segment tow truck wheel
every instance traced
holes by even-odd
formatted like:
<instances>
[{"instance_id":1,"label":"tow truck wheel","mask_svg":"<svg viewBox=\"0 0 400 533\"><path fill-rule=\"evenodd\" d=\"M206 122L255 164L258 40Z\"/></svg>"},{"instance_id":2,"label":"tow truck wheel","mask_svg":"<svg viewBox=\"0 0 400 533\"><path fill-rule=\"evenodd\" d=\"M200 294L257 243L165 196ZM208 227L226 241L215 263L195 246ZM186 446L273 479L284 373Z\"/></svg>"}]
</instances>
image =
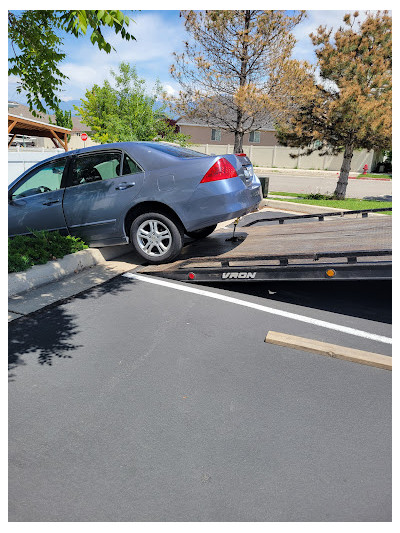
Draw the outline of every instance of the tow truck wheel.
<instances>
[{"instance_id":1,"label":"tow truck wheel","mask_svg":"<svg viewBox=\"0 0 400 533\"><path fill-rule=\"evenodd\" d=\"M216 229L217 225L216 224L214 225L191 232L186 232L186 235L190 237L195 239L199 239L207 237L209 235Z\"/></svg>"},{"instance_id":2,"label":"tow truck wheel","mask_svg":"<svg viewBox=\"0 0 400 533\"><path fill-rule=\"evenodd\" d=\"M175 222L163 214L157 213L146 213L138 216L133 222L130 231L130 239L132 244L139 255L151 264L159 264L171 261L178 256L181 251L183 244L183 233Z\"/></svg>"}]
</instances>

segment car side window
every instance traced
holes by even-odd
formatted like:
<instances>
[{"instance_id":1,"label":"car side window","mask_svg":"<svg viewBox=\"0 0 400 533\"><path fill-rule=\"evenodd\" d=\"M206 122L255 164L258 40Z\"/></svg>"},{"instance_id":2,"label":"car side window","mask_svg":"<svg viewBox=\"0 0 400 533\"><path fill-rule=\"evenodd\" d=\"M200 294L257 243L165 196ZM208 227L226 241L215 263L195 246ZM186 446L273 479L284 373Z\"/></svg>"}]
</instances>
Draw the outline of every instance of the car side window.
<instances>
[{"instance_id":1,"label":"car side window","mask_svg":"<svg viewBox=\"0 0 400 533\"><path fill-rule=\"evenodd\" d=\"M12 194L12 198L16 199L57 190L61 189L61 183L66 162L66 159L58 159L35 170L26 178L22 184L15 189Z\"/></svg>"},{"instance_id":2,"label":"car side window","mask_svg":"<svg viewBox=\"0 0 400 533\"><path fill-rule=\"evenodd\" d=\"M126 175L136 173L142 172L142 169L126 154L124 154L123 163L123 168L122 175Z\"/></svg>"},{"instance_id":3,"label":"car side window","mask_svg":"<svg viewBox=\"0 0 400 533\"><path fill-rule=\"evenodd\" d=\"M111 179L119 176L120 174L121 152L106 152L102 153L97 153L81 155L76 158L73 166L72 175L72 185L76 185Z\"/></svg>"}]
</instances>

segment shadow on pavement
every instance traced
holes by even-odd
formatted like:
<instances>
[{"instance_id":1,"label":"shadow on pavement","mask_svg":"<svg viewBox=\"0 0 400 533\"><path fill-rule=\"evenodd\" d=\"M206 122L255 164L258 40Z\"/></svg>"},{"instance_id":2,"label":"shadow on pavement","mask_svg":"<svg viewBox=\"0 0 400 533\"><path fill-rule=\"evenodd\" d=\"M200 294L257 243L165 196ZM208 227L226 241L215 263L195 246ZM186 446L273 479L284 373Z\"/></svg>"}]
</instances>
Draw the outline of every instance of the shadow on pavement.
<instances>
[{"instance_id":1,"label":"shadow on pavement","mask_svg":"<svg viewBox=\"0 0 400 533\"><path fill-rule=\"evenodd\" d=\"M102 284L50 305L27 316L13 321L9 323L8 347L9 363L9 380L14 381L16 376L15 371L18 366L26 364L24 359L27 355L36 354L38 364L51 366L55 358L72 358L72 352L81 346L74 342L74 337L84 325L77 325L76 316L68 310L67 304L74 299L84 300L94 298L98 298L104 295L116 295L124 290L124 285L132 287L133 280L128 280L120 276Z\"/></svg>"},{"instance_id":2,"label":"shadow on pavement","mask_svg":"<svg viewBox=\"0 0 400 533\"><path fill-rule=\"evenodd\" d=\"M9 324L9 379L13 380L16 376L13 372L18 365L25 364L23 357L30 354L37 354L38 364L52 366L54 357L59 358L71 358L71 352L79 347L70 339L79 332L79 328L74 322L74 317L60 306L45 309L41 311L14 321Z\"/></svg>"}]
</instances>

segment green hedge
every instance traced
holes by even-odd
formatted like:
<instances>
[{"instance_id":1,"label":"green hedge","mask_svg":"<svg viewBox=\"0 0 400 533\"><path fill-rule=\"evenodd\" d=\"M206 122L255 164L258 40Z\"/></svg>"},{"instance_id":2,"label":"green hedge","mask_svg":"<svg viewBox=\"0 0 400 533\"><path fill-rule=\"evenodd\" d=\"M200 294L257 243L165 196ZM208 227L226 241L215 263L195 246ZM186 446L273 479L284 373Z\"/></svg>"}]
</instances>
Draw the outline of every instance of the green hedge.
<instances>
[{"instance_id":1,"label":"green hedge","mask_svg":"<svg viewBox=\"0 0 400 533\"><path fill-rule=\"evenodd\" d=\"M32 231L33 235L27 236L17 236L8 239L8 272L18 272L26 270L31 267L38 264L44 264L49 261L61 258L68 254L70 254L88 248L88 247L80 238L69 236L61 236L58 232L36 231Z\"/></svg>"}]
</instances>

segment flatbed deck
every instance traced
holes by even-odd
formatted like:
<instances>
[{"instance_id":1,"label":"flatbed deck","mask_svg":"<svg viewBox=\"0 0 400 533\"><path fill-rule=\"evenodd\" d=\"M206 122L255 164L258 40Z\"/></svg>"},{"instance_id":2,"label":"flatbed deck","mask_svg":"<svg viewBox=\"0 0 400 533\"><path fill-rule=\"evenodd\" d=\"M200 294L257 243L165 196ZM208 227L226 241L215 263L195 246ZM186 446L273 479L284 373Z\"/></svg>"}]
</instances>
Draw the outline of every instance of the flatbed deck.
<instances>
[{"instance_id":1,"label":"flatbed deck","mask_svg":"<svg viewBox=\"0 0 400 533\"><path fill-rule=\"evenodd\" d=\"M392 247L391 216L361 217L361 212L358 218L335 217L313 220L306 216L304 221L298 216L295 224L258 225L253 222L247 227L241 226L235 234L237 241L227 240L232 237L232 231L217 231L205 239L192 242L185 246L178 260L173 263L140 267L137 272L189 282L280 280L363 279L391 279L391 254Z\"/></svg>"}]
</instances>

